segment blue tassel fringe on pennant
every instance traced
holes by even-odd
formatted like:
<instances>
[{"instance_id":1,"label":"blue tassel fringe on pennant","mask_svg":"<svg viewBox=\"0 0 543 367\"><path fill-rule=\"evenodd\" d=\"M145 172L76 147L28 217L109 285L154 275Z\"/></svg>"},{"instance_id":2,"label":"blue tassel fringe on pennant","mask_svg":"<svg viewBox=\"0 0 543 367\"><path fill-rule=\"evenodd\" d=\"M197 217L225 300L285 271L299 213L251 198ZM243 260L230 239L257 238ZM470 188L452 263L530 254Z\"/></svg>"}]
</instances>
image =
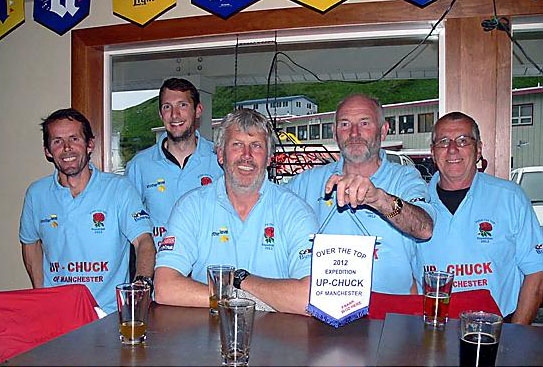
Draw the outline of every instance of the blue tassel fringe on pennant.
<instances>
[{"instance_id":1,"label":"blue tassel fringe on pennant","mask_svg":"<svg viewBox=\"0 0 543 367\"><path fill-rule=\"evenodd\" d=\"M332 317L326 313L314 306L309 303L307 310L311 315L327 324L328 324L337 328L345 325L368 314L369 307L365 307L339 319Z\"/></svg>"}]
</instances>

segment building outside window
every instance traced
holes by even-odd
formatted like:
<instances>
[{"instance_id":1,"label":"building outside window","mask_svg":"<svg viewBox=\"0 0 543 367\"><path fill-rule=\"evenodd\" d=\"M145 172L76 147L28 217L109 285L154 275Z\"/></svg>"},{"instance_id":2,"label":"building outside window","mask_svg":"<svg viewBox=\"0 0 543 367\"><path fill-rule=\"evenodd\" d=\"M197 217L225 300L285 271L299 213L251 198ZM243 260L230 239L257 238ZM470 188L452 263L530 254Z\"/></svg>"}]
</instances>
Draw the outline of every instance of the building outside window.
<instances>
[{"instance_id":1,"label":"building outside window","mask_svg":"<svg viewBox=\"0 0 543 367\"><path fill-rule=\"evenodd\" d=\"M296 127L294 126L288 126L290 127L286 127L286 132L294 135L295 137L296 135Z\"/></svg>"},{"instance_id":2,"label":"building outside window","mask_svg":"<svg viewBox=\"0 0 543 367\"><path fill-rule=\"evenodd\" d=\"M301 125L303 126L298 126L297 135L298 139L301 140L308 140L308 129L307 125Z\"/></svg>"},{"instance_id":3,"label":"building outside window","mask_svg":"<svg viewBox=\"0 0 543 367\"><path fill-rule=\"evenodd\" d=\"M297 107L301 108L302 104L301 101L296 101L295 104L296 102L296 107Z\"/></svg>"},{"instance_id":4,"label":"building outside window","mask_svg":"<svg viewBox=\"0 0 543 367\"><path fill-rule=\"evenodd\" d=\"M413 134L414 132L414 115L400 115L399 118L399 134Z\"/></svg>"},{"instance_id":5,"label":"building outside window","mask_svg":"<svg viewBox=\"0 0 543 367\"><path fill-rule=\"evenodd\" d=\"M253 108L254 110L258 110L259 105L257 104L253 104Z\"/></svg>"},{"instance_id":6,"label":"building outside window","mask_svg":"<svg viewBox=\"0 0 543 367\"><path fill-rule=\"evenodd\" d=\"M431 113L427 113L419 114L418 117L418 132L420 133L431 132L434 122L434 114L432 111Z\"/></svg>"},{"instance_id":7,"label":"building outside window","mask_svg":"<svg viewBox=\"0 0 543 367\"><path fill-rule=\"evenodd\" d=\"M512 126L525 125L533 125L533 103L528 104L520 104L512 106Z\"/></svg>"},{"instance_id":8,"label":"building outside window","mask_svg":"<svg viewBox=\"0 0 543 367\"><path fill-rule=\"evenodd\" d=\"M311 140L321 139L320 138L320 124L313 124L315 125L310 125L309 138Z\"/></svg>"},{"instance_id":9,"label":"building outside window","mask_svg":"<svg viewBox=\"0 0 543 367\"><path fill-rule=\"evenodd\" d=\"M322 126L322 139L332 139L333 137L333 127L332 123L323 123Z\"/></svg>"},{"instance_id":10,"label":"building outside window","mask_svg":"<svg viewBox=\"0 0 543 367\"><path fill-rule=\"evenodd\" d=\"M388 116L390 117L385 117L385 119L389 124L388 135L395 135L396 133L396 120L395 116Z\"/></svg>"}]
</instances>

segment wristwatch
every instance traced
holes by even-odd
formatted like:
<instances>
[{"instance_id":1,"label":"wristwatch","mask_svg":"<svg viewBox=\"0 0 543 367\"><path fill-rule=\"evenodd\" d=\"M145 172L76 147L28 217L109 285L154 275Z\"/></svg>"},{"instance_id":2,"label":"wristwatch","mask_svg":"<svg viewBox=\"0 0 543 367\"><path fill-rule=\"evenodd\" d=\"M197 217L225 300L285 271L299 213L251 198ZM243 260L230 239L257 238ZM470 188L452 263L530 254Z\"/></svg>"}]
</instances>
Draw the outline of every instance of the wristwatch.
<instances>
[{"instance_id":1,"label":"wristwatch","mask_svg":"<svg viewBox=\"0 0 543 367\"><path fill-rule=\"evenodd\" d=\"M236 269L234 273L234 279L233 284L236 289L241 289L241 285L242 281L246 279L250 274L247 270L243 269Z\"/></svg>"},{"instance_id":2,"label":"wristwatch","mask_svg":"<svg viewBox=\"0 0 543 367\"><path fill-rule=\"evenodd\" d=\"M139 275L134 278L134 283L136 282L140 282L144 284L149 286L150 288L151 293L153 292L154 288L154 284L153 279L147 276L141 275Z\"/></svg>"},{"instance_id":3,"label":"wristwatch","mask_svg":"<svg viewBox=\"0 0 543 367\"><path fill-rule=\"evenodd\" d=\"M385 215L385 217L390 219L398 215L402 211L403 207L403 203L402 199L393 195L392 196L393 200L394 208L390 213Z\"/></svg>"}]
</instances>

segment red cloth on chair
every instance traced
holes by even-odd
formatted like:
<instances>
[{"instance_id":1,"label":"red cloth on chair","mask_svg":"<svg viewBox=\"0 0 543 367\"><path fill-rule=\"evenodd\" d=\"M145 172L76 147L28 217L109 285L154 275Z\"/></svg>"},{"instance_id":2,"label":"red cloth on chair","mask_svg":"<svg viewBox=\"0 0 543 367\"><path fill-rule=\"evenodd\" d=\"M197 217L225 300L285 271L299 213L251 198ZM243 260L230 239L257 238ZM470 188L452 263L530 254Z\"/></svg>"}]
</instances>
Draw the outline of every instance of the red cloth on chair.
<instances>
[{"instance_id":1,"label":"red cloth on chair","mask_svg":"<svg viewBox=\"0 0 543 367\"><path fill-rule=\"evenodd\" d=\"M393 313L415 315L423 316L423 295L396 295L372 292L370 298L369 312L368 317L372 319L384 319L387 313ZM449 318L458 318L461 311L468 310L481 310L502 315L489 290L483 289L470 291L458 292L452 292L449 309Z\"/></svg>"},{"instance_id":2,"label":"red cloth on chair","mask_svg":"<svg viewBox=\"0 0 543 367\"><path fill-rule=\"evenodd\" d=\"M46 288L6 291L0 292L0 362L31 349L36 346L93 321L99 318L94 308L97 304L93 296L86 286L78 284Z\"/></svg>"}]
</instances>

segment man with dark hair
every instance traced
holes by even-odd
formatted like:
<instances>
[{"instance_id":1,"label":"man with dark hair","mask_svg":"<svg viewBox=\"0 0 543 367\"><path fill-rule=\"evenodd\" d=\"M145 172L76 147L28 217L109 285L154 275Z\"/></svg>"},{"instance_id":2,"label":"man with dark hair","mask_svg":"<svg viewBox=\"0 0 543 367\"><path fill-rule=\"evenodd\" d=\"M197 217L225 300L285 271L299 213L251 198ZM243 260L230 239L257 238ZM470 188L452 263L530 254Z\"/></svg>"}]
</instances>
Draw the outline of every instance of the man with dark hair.
<instances>
[{"instance_id":1,"label":"man with dark hair","mask_svg":"<svg viewBox=\"0 0 543 367\"><path fill-rule=\"evenodd\" d=\"M116 311L115 285L130 281L128 267L130 241L134 246L137 254L136 269L136 280L151 283L156 251L152 240L150 220L136 192L130 182L124 177L99 171L89 160L95 146L94 138L90 124L86 117L76 110L69 108L55 111L42 122L44 151L46 158L55 165L54 173L31 184L26 193L21 217L19 234L24 263L33 287L38 288L77 283L86 284L103 310L108 313Z\"/></svg>"},{"instance_id":2,"label":"man with dark hair","mask_svg":"<svg viewBox=\"0 0 543 367\"><path fill-rule=\"evenodd\" d=\"M451 112L440 118L433 127L431 152L438 171L429 183L431 202L437 212L433 239L417 248L417 258L420 263L419 269L444 270L455 273L453 292L480 289L489 289L503 315L514 323L531 324L543 298L543 236L536 216L529 200L520 186L510 181L498 178L478 171L477 164L482 154L482 144L478 125L472 117L460 112Z\"/></svg>"},{"instance_id":3,"label":"man with dark hair","mask_svg":"<svg viewBox=\"0 0 543 367\"><path fill-rule=\"evenodd\" d=\"M322 233L353 235L368 235L380 237L374 251L372 290L380 293L401 294L416 293L415 273L415 242L429 239L432 235L433 221L433 210L430 204L426 184L415 167L400 165L387 160L386 153L381 147L381 142L385 140L388 130L388 122L385 121L381 105L377 100L362 94L355 94L347 97L339 103L336 112L334 128L334 136L341 153L341 159L337 162L314 168L298 174L288 183L288 187L303 198L313 208L322 226Z\"/></svg>"},{"instance_id":4,"label":"man with dark hair","mask_svg":"<svg viewBox=\"0 0 543 367\"><path fill-rule=\"evenodd\" d=\"M127 164L126 174L134 184L152 220L155 246L159 246L166 228L166 223L175 202L185 193L197 187L207 185L214 181L222 172L213 149L213 144L200 135L197 129L197 124L203 110L199 93L195 86L187 80L179 78L171 78L164 81L159 93L159 115L166 130L160 137L155 145L140 152Z\"/></svg>"},{"instance_id":5,"label":"man with dark hair","mask_svg":"<svg viewBox=\"0 0 543 367\"><path fill-rule=\"evenodd\" d=\"M251 295L277 311L304 314L309 298L309 280L311 260L311 248L310 235L315 233L317 225L315 215L306 203L290 191L267 180L267 169L274 150L273 133L265 117L254 110L240 109L228 115L219 128L215 144L218 157L225 174L209 186L193 190L185 195L175 204L167 225L168 231L158 250L156 268L156 301L163 304L202 307L209 307L209 296L206 275L206 266L213 264L226 264L236 266L234 286Z\"/></svg>"}]
</instances>

